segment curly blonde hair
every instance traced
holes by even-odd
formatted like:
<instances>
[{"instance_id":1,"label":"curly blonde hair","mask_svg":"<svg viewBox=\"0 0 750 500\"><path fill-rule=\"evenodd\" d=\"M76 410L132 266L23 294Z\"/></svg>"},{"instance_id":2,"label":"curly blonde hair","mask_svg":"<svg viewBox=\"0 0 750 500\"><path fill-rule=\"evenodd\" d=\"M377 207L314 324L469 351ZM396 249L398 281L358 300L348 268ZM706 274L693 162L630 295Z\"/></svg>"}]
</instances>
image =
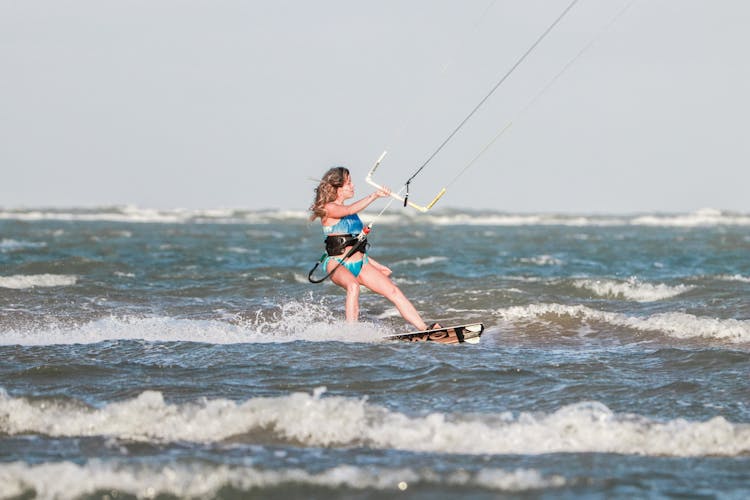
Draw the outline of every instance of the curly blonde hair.
<instances>
[{"instance_id":1,"label":"curly blonde hair","mask_svg":"<svg viewBox=\"0 0 750 500\"><path fill-rule=\"evenodd\" d=\"M323 219L326 215L325 205L330 202L335 200L337 196L337 189L343 186L350 176L349 169L340 166L329 169L322 178L318 186L314 189L315 195L314 200L309 209L312 213L309 220L313 221L319 217Z\"/></svg>"}]
</instances>

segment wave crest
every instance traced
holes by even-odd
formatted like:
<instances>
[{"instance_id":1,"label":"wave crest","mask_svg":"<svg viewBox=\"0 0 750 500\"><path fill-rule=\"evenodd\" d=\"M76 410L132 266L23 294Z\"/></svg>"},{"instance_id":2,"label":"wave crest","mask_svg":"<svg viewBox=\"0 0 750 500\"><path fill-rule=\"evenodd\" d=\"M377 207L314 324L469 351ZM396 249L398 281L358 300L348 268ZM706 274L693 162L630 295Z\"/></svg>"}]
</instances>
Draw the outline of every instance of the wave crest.
<instances>
[{"instance_id":1,"label":"wave crest","mask_svg":"<svg viewBox=\"0 0 750 500\"><path fill-rule=\"evenodd\" d=\"M739 343L750 342L750 320L722 319L696 316L691 314L678 312L662 313L642 318L630 316L624 314L597 310L581 305L543 304L534 304L525 306L516 306L498 310L496 314L503 320L511 322L548 322L560 317L575 318L583 322L594 321L646 332L658 332L671 337L681 339L701 338Z\"/></svg>"},{"instance_id":2,"label":"wave crest","mask_svg":"<svg viewBox=\"0 0 750 500\"><path fill-rule=\"evenodd\" d=\"M323 388L311 394L297 393L279 397L258 397L239 403L225 399L205 400L193 403L169 404L158 391L148 391L133 399L108 404L98 409L85 408L82 404L58 401L31 401L0 393L0 432L11 435L32 434L61 437L104 436L143 442L220 442L228 440L252 439L253 433L261 432L287 443L324 447L359 447L453 454L536 454L582 452L615 453L660 456L736 456L750 454L750 424L732 424L720 416L704 422L693 422L682 419L659 421L633 414L617 414L599 402L584 402L566 406L552 413L522 413L516 416L506 413L485 415L433 413L425 416L411 416L369 403L364 399L337 397L323 397Z\"/></svg>"},{"instance_id":3,"label":"wave crest","mask_svg":"<svg viewBox=\"0 0 750 500\"><path fill-rule=\"evenodd\" d=\"M690 213L674 214L605 215L557 214L553 213L517 214L486 210L470 211L450 209L420 215L419 224L450 225L498 226L512 227L531 226L606 227L635 226L682 227L750 226L750 215L709 208L705 208ZM40 221L45 220L70 221L109 221L116 222L176 224L183 223L272 223L286 220L298 222L304 222L309 214L304 210L257 210L224 208L206 209L152 209L127 205L84 208L42 208L6 209L0 210L0 220ZM414 221L414 216L386 214L378 219L381 224L399 223L405 219Z\"/></svg>"},{"instance_id":4,"label":"wave crest","mask_svg":"<svg viewBox=\"0 0 750 500\"><path fill-rule=\"evenodd\" d=\"M356 490L374 489L397 492L409 489L411 485L447 487L472 486L500 491L516 492L565 486L565 478L556 475L545 477L534 469L518 469L511 471L489 467L476 473L460 471L439 474L431 471L406 468L390 468L343 465L313 473L299 468L272 470L252 467L203 464L131 465L93 460L81 465L69 462L30 465L19 462L0 465L0 498L21 497L30 492L41 498L72 499L102 491L115 491L143 498L153 498L162 494L179 498L213 498L224 488L234 488L244 492L265 488L274 488L288 484L305 485L335 489L344 487Z\"/></svg>"},{"instance_id":5,"label":"wave crest","mask_svg":"<svg viewBox=\"0 0 750 500\"><path fill-rule=\"evenodd\" d=\"M573 281L573 285L578 288L588 290L601 297L623 298L629 300L640 302L649 302L663 300L677 296L693 289L695 287L679 284L681 285L671 286L663 283L657 284L644 283L633 277L626 281L606 280L595 280L585 279Z\"/></svg>"}]
</instances>

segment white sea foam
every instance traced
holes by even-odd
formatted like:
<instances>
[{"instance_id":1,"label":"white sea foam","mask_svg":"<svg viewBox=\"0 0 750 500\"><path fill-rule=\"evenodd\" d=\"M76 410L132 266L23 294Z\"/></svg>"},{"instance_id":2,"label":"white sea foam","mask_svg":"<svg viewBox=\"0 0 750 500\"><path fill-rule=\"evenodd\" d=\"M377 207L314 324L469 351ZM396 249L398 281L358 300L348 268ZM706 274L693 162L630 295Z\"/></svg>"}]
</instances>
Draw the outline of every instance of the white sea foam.
<instances>
[{"instance_id":1,"label":"white sea foam","mask_svg":"<svg viewBox=\"0 0 750 500\"><path fill-rule=\"evenodd\" d=\"M77 281L77 277L70 275L42 274L36 275L20 275L4 276L0 277L0 288L23 289L38 287L57 287L74 285Z\"/></svg>"},{"instance_id":2,"label":"white sea foam","mask_svg":"<svg viewBox=\"0 0 750 500\"><path fill-rule=\"evenodd\" d=\"M127 207L113 208L103 207L95 209L77 209L67 210L63 209L9 210L0 212L0 219L32 221L45 220L70 221L97 221L130 222L171 223L183 222L190 218L190 212L181 210L162 211L149 209L139 209L135 207Z\"/></svg>"},{"instance_id":3,"label":"white sea foam","mask_svg":"<svg viewBox=\"0 0 750 500\"><path fill-rule=\"evenodd\" d=\"M750 215L707 208L685 214L600 215L538 214L511 214L488 211L482 212L437 211L419 215L419 224L493 226L543 226L550 225L580 227L607 227L637 225L667 227L741 226L750 226ZM130 222L137 223L179 223L192 222L203 223L244 223L259 224L290 220L299 222L307 220L309 213L304 210L262 210L258 211L226 208L206 209L152 209L133 206L114 206L116 207L4 209L0 211L0 219L34 221L41 220ZM401 223L405 220L416 220L414 215L386 213L378 219L378 224L388 224ZM367 220L374 218L375 212L361 214Z\"/></svg>"},{"instance_id":4,"label":"white sea foam","mask_svg":"<svg viewBox=\"0 0 750 500\"><path fill-rule=\"evenodd\" d=\"M412 484L443 486L475 486L492 490L514 492L560 487L566 484L565 478L556 475L545 477L534 469L519 469L512 471L490 468L474 473L459 471L442 473L426 470L343 465L315 473L296 468L275 470L266 468L204 464L134 465L98 460L93 460L81 465L70 462L48 463L30 465L20 462L0 464L0 498L20 497L32 491L40 498L71 499L92 494L104 490L146 498L165 495L181 498L214 498L222 488L231 487L243 491L254 489L278 487L287 484L307 485L328 488L372 489L397 492L409 489Z\"/></svg>"},{"instance_id":5,"label":"white sea foam","mask_svg":"<svg viewBox=\"0 0 750 500\"><path fill-rule=\"evenodd\" d=\"M221 442L231 438L243 440L260 431L282 441L316 447L364 447L419 452L461 454L537 454L591 452L660 456L740 456L750 454L750 424L732 423L719 416L701 422L681 419L661 421L634 414L617 414L599 402L583 402L565 406L551 413L448 414L432 413L425 416L411 416L357 399L337 396L325 397L323 387L311 394L298 393L277 397L256 397L243 402L218 399L179 404L167 403L160 392L147 391L135 398L95 408L67 400L29 400L10 396L0 390L0 433L11 435L42 435L56 437L87 437L98 436L142 442Z\"/></svg>"},{"instance_id":6,"label":"white sea foam","mask_svg":"<svg viewBox=\"0 0 750 500\"><path fill-rule=\"evenodd\" d=\"M528 258L523 258L519 259L520 262L542 266L558 266L563 264L563 261L554 257L550 255L540 255Z\"/></svg>"},{"instance_id":7,"label":"white sea foam","mask_svg":"<svg viewBox=\"0 0 750 500\"><path fill-rule=\"evenodd\" d=\"M441 256L429 256L429 257L404 260L398 261L393 264L405 265L414 265L418 267L435 264L435 263L447 261L449 257Z\"/></svg>"},{"instance_id":8,"label":"white sea foam","mask_svg":"<svg viewBox=\"0 0 750 500\"><path fill-rule=\"evenodd\" d=\"M77 325L66 325L52 324L33 328L13 329L0 332L0 345L36 345L85 344L116 340L137 340L170 342L181 341L220 344L307 341L373 342L381 341L385 335L396 333L367 322L349 324L340 319L335 319L329 308L319 304L295 302L284 304L272 317L257 317L252 320L236 320L232 321L185 319L165 317L108 317Z\"/></svg>"},{"instance_id":9,"label":"white sea foam","mask_svg":"<svg viewBox=\"0 0 750 500\"><path fill-rule=\"evenodd\" d=\"M192 222L235 223L263 223L282 220L306 220L307 212L299 210L249 211L245 210L224 208L208 209L151 209L127 205L125 206L85 208L72 208L8 209L0 211L0 219L11 220L36 221L45 220L68 221L98 221L144 223L167 223L165 224Z\"/></svg>"},{"instance_id":10,"label":"white sea foam","mask_svg":"<svg viewBox=\"0 0 750 500\"><path fill-rule=\"evenodd\" d=\"M495 312L501 319L512 322L546 322L551 316L576 318L583 322L600 322L646 332L658 332L671 337L680 339L701 338L739 343L750 342L750 320L722 319L696 316L691 314L677 312L656 314L648 317L635 317L613 312L601 311L581 305L538 304L523 306L517 306L501 309Z\"/></svg>"},{"instance_id":11,"label":"white sea foam","mask_svg":"<svg viewBox=\"0 0 750 500\"><path fill-rule=\"evenodd\" d=\"M3 331L0 337L0 345L45 345L68 344L86 344L112 340L181 341L205 342L221 344L262 341L262 336L254 335L254 331L227 322L207 320L191 320L162 317L142 317L109 317L78 325L62 325L54 324L28 329Z\"/></svg>"},{"instance_id":12,"label":"white sea foam","mask_svg":"<svg viewBox=\"0 0 750 500\"><path fill-rule=\"evenodd\" d=\"M41 242L19 241L17 240L4 238L5 239L0 240L0 252L4 253L17 251L34 248L42 248L47 246L46 242Z\"/></svg>"},{"instance_id":13,"label":"white sea foam","mask_svg":"<svg viewBox=\"0 0 750 500\"><path fill-rule=\"evenodd\" d=\"M717 209L705 208L691 213L683 214L647 214L631 216L605 215L526 214L472 213L430 214L423 216L422 220L438 225L477 225L500 226L529 226L552 225L580 227L606 227L629 226L683 227L730 226L750 226L750 215L722 211Z\"/></svg>"},{"instance_id":14,"label":"white sea foam","mask_svg":"<svg viewBox=\"0 0 750 500\"><path fill-rule=\"evenodd\" d=\"M620 226L628 224L627 218L617 217L584 216L549 214L511 214L489 213L460 213L442 214L438 213L433 215L426 215L422 217L423 221L438 225L504 226L510 227L550 225L579 227L596 226Z\"/></svg>"},{"instance_id":15,"label":"white sea foam","mask_svg":"<svg viewBox=\"0 0 750 500\"><path fill-rule=\"evenodd\" d=\"M633 277L626 281L606 280L599 280L583 279L574 281L573 285L579 288L588 290L599 296L604 297L622 298L629 300L640 302L648 302L662 300L677 296L692 289L693 287L680 284L673 286L662 284L656 284L644 283Z\"/></svg>"},{"instance_id":16,"label":"white sea foam","mask_svg":"<svg viewBox=\"0 0 750 500\"><path fill-rule=\"evenodd\" d=\"M746 226L750 225L750 215L724 212L720 210L709 208L705 208L689 214L669 215L645 215L637 217L631 220L631 225L639 225L665 227L692 227L715 226Z\"/></svg>"},{"instance_id":17,"label":"white sea foam","mask_svg":"<svg viewBox=\"0 0 750 500\"><path fill-rule=\"evenodd\" d=\"M250 253L252 252L251 251L256 249L249 249L244 247L232 246L225 249L227 252L241 254L246 254ZM257 249L256 251L251 253L253 253L257 253Z\"/></svg>"},{"instance_id":18,"label":"white sea foam","mask_svg":"<svg viewBox=\"0 0 750 500\"><path fill-rule=\"evenodd\" d=\"M750 277L745 276L737 274L733 275L721 275L717 277L718 279L726 281L732 281L737 282L750 283Z\"/></svg>"}]
</instances>

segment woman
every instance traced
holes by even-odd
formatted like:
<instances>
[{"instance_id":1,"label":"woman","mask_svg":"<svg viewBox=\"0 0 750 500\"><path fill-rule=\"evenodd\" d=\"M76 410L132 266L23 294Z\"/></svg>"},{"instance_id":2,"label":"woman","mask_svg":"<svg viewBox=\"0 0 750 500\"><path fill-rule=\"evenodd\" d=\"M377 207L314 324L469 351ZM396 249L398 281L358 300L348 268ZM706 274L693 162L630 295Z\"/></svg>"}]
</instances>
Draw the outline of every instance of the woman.
<instances>
[{"instance_id":1,"label":"woman","mask_svg":"<svg viewBox=\"0 0 750 500\"><path fill-rule=\"evenodd\" d=\"M364 225L357 214L378 198L389 196L389 190L379 190L349 205L343 203L354 196L354 187L348 170L344 167L335 167L328 170L315 190L315 197L310 209L312 213L310 220L321 219L328 255L323 262L323 268L326 273L333 271L331 278L333 282L346 290L346 321L357 322L359 314L359 299L360 285L364 285L372 291L384 296L392 302L405 320L419 330L426 330L428 327L411 303L389 277L392 271L365 253L364 247L347 258L343 259L355 243L351 240L364 229ZM436 322L431 328L440 327Z\"/></svg>"}]
</instances>

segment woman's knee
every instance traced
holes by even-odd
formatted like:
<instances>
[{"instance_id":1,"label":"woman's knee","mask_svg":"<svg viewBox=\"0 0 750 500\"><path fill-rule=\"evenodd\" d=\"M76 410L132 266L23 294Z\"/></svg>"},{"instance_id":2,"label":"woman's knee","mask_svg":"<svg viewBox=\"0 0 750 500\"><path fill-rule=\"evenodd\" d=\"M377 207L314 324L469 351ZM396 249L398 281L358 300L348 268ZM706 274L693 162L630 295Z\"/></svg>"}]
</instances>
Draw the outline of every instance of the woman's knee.
<instances>
[{"instance_id":1,"label":"woman's knee","mask_svg":"<svg viewBox=\"0 0 750 500\"><path fill-rule=\"evenodd\" d=\"M393 302L397 302L397 301L405 299L405 296L401 290L395 285L390 285L385 291L384 296Z\"/></svg>"}]
</instances>

